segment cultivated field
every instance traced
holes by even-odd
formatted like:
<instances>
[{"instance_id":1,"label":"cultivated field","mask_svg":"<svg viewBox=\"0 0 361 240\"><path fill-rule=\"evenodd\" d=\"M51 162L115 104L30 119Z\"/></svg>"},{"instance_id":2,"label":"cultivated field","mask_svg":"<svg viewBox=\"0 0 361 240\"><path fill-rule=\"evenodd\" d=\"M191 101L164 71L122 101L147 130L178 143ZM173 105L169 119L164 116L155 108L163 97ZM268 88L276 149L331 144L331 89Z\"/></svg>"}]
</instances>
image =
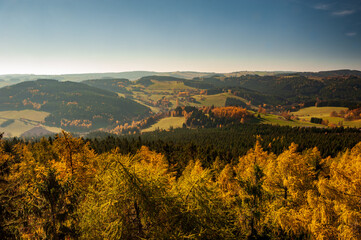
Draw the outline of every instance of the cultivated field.
<instances>
[{"instance_id":1,"label":"cultivated field","mask_svg":"<svg viewBox=\"0 0 361 240\"><path fill-rule=\"evenodd\" d=\"M40 122L44 121L44 119L51 113L41 111L29 110L22 110L20 111L0 111L0 119L24 119L32 121Z\"/></svg>"},{"instance_id":2,"label":"cultivated field","mask_svg":"<svg viewBox=\"0 0 361 240\"><path fill-rule=\"evenodd\" d=\"M152 90L176 90L189 89L193 89L195 88L184 85L184 83L179 81L162 81L150 80L154 83L147 88L147 89Z\"/></svg>"},{"instance_id":3,"label":"cultivated field","mask_svg":"<svg viewBox=\"0 0 361 240\"><path fill-rule=\"evenodd\" d=\"M303 108L296 112L293 112L292 114L301 118L302 117L306 118L315 117L323 118L324 117L330 117L331 112L336 111L336 112L340 112L342 110L346 111L348 109L344 107L309 107L307 108Z\"/></svg>"},{"instance_id":4,"label":"cultivated field","mask_svg":"<svg viewBox=\"0 0 361 240\"><path fill-rule=\"evenodd\" d=\"M162 129L167 130L172 127L174 128L178 128L182 127L183 123L185 122L185 118L183 117L167 117L169 118L164 118L162 119L158 122L150 127L146 129L142 130L142 132L147 132L154 131L158 129Z\"/></svg>"},{"instance_id":5,"label":"cultivated field","mask_svg":"<svg viewBox=\"0 0 361 240\"><path fill-rule=\"evenodd\" d=\"M282 117L277 115L267 114L260 114L261 118L262 118L260 123L267 124L277 125L282 126L303 127L305 126L314 127L326 127L323 125L310 123L305 120L286 120Z\"/></svg>"},{"instance_id":6,"label":"cultivated field","mask_svg":"<svg viewBox=\"0 0 361 240\"><path fill-rule=\"evenodd\" d=\"M224 107L225 105L226 99L229 97L238 99L244 102L246 102L246 100L242 98L229 93L218 93L220 94L210 95L195 95L194 98L200 103L193 104L194 106L211 106L213 105L217 107ZM193 105L192 104L191 102L189 105Z\"/></svg>"},{"instance_id":7,"label":"cultivated field","mask_svg":"<svg viewBox=\"0 0 361 240\"><path fill-rule=\"evenodd\" d=\"M47 112L38 111L32 110L23 110L19 111L0 111L0 124L13 118L14 122L7 126L2 128L0 126L0 132L4 132L5 137L19 137L23 133L37 126L41 126L50 131L56 133L61 131L60 128L44 126L42 124L46 117L50 114Z\"/></svg>"},{"instance_id":8,"label":"cultivated field","mask_svg":"<svg viewBox=\"0 0 361 240\"><path fill-rule=\"evenodd\" d=\"M161 110L160 109L156 107L150 106L141 101L137 99L132 99L136 102L138 102L138 103L143 105L149 108L150 108L153 113L157 113Z\"/></svg>"}]
</instances>

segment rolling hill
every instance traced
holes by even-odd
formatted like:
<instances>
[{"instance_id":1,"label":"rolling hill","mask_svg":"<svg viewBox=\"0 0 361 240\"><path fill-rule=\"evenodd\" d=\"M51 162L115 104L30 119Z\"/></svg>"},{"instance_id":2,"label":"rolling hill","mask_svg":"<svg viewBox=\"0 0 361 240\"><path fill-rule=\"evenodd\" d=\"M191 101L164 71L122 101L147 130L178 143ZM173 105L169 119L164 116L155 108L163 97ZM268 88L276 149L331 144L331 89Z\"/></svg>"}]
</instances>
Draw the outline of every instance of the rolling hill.
<instances>
[{"instance_id":1,"label":"rolling hill","mask_svg":"<svg viewBox=\"0 0 361 240\"><path fill-rule=\"evenodd\" d=\"M185 80L185 85L191 85L197 88L210 89L230 89L234 92L240 92L242 97L253 102L258 105L263 103L267 104L276 105L280 104L287 105L301 103L309 103L314 105L316 101L329 102L325 105L345 106L347 107L361 102L361 77L354 73L361 73L357 71L337 71L318 75L318 79L311 77L298 74L288 75L263 76L253 75L248 75L237 77L219 77L215 76L207 78L196 78L191 81ZM328 77L321 77L326 74Z\"/></svg>"},{"instance_id":2,"label":"rolling hill","mask_svg":"<svg viewBox=\"0 0 361 240\"><path fill-rule=\"evenodd\" d=\"M122 93L127 94L131 94L131 92L125 88L130 85L131 85L131 83L128 79L120 78L115 78L113 79L98 79L86 80L82 82L90 86L114 92Z\"/></svg>"},{"instance_id":3,"label":"rolling hill","mask_svg":"<svg viewBox=\"0 0 361 240\"><path fill-rule=\"evenodd\" d=\"M78 80L84 77L100 77L77 82L62 81L45 79L33 81L27 81L4 87L0 89L0 111L9 111L31 109L48 113L48 115L41 123L47 126L56 127L71 131L84 132L101 128L109 128L142 119L150 115L151 109L154 113L165 112L174 109L178 106L193 106L197 107L210 106L240 106L256 111L261 104L270 113L278 114L290 110L295 111L300 108L311 106L325 106L353 108L361 104L361 72L348 70L339 70L335 71L312 73L269 72L238 72L234 75L230 74L212 74L201 76L201 73L187 72L176 72L171 74L151 72L130 72L139 76L147 74L155 74L151 76L144 76L135 81L124 78L110 78L111 74L105 78L101 78L102 74L66 75L74 77ZM0 78L2 83L7 83L7 79ZM13 125L22 121L21 119L16 119ZM5 116L2 121L8 121Z\"/></svg>"},{"instance_id":4,"label":"rolling hill","mask_svg":"<svg viewBox=\"0 0 361 240\"><path fill-rule=\"evenodd\" d=\"M123 123L144 117L150 113L150 109L145 106L126 98L120 97L116 93L86 85L85 83L65 82L60 82L56 80L46 80L42 80L23 82L15 85L4 87L0 89L0 111L30 109L42 111L51 113L45 119L45 124L51 126L56 126L67 130L78 131L86 131L94 129L103 128L119 123Z\"/></svg>"},{"instance_id":5,"label":"rolling hill","mask_svg":"<svg viewBox=\"0 0 361 240\"><path fill-rule=\"evenodd\" d=\"M322 106L336 106L353 107L358 105L361 101L361 72L349 70L336 70L327 72L309 73L265 72L239 72L233 76L229 74L221 74L209 76L197 77L192 79L188 79L170 76L158 76L156 75L143 77L135 81L131 81L124 79L104 79L90 80L83 82L92 86L120 93L131 95L139 100L151 99L153 101L161 99L164 96L169 98L174 105L176 97L171 91L176 92L183 91L206 90L208 95L220 94L225 91L230 91L236 96L240 97L256 106L264 104L276 106L278 105L289 106L301 104L305 104L305 106L313 106L317 102ZM196 93L192 93L196 100L199 98ZM258 73L263 75L251 74L247 73Z\"/></svg>"}]
</instances>

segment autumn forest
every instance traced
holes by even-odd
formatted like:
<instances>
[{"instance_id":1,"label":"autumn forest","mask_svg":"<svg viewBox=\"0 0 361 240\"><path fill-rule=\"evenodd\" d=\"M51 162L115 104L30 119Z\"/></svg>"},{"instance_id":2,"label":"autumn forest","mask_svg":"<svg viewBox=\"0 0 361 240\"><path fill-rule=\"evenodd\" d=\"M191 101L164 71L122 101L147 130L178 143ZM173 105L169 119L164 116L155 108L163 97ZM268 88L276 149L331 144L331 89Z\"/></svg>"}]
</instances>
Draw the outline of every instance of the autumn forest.
<instances>
[{"instance_id":1,"label":"autumn forest","mask_svg":"<svg viewBox=\"0 0 361 240\"><path fill-rule=\"evenodd\" d=\"M298 144L284 142L282 150L274 153L261 135L255 136L253 144L250 148L245 147L245 153L230 161L221 158L208 151L201 153L207 158L199 159L197 154L182 156L176 154L176 143L167 142L165 137L156 143L148 136L130 139L113 137L88 139L76 138L65 132L56 136L30 141L3 139L0 143L0 234L3 239L361 239L360 183L361 179L361 143L348 145L340 134L334 133L334 139L342 150L325 156L317 147L299 148ZM326 135L316 128L307 134ZM200 153L201 149L195 141L193 148ZM108 141L108 149L101 148L103 142ZM273 131L283 131L280 126ZM172 135L187 134L177 132Z\"/></svg>"},{"instance_id":2,"label":"autumn forest","mask_svg":"<svg viewBox=\"0 0 361 240\"><path fill-rule=\"evenodd\" d=\"M217 0L75 0L0 0L0 240L247 240L361 240L361 0Z\"/></svg>"}]
</instances>

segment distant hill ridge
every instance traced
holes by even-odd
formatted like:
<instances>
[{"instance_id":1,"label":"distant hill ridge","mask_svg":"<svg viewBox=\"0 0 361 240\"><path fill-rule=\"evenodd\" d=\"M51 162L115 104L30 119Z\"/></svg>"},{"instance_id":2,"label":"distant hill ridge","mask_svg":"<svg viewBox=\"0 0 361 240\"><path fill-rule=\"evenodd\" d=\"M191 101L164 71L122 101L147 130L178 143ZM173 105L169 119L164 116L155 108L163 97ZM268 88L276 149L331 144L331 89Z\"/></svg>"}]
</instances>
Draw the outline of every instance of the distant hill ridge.
<instances>
[{"instance_id":1,"label":"distant hill ridge","mask_svg":"<svg viewBox=\"0 0 361 240\"><path fill-rule=\"evenodd\" d=\"M329 77L346 76L356 76L361 77L361 71L345 69L340 69L342 70L323 71L317 72L316 73L310 72L306 72L300 73L300 75L307 76L325 77Z\"/></svg>"},{"instance_id":2,"label":"distant hill ridge","mask_svg":"<svg viewBox=\"0 0 361 240\"><path fill-rule=\"evenodd\" d=\"M272 76L278 75L297 74L305 76L325 77L334 76L339 76L350 75L361 76L361 71L353 70L344 69L340 70L336 70L315 72L303 72L281 71L240 71L228 73L203 72L187 71L164 72L144 71L131 71L123 72L101 73L90 73L72 74L50 75L21 74L12 74L0 75L0 79L4 80L3 82L9 85L14 84L25 81L33 81L39 79L53 79L61 81L69 81L80 82L85 80L96 79L104 79L123 78L131 80L131 81L140 79L141 78L149 76L164 76L187 79L191 79L195 78L216 76L231 77L237 77L247 75Z\"/></svg>"},{"instance_id":3,"label":"distant hill ridge","mask_svg":"<svg viewBox=\"0 0 361 240\"><path fill-rule=\"evenodd\" d=\"M14 74L0 75L0 79L2 79L10 84L13 84L25 81L33 81L39 79L53 79L61 81L67 81L80 82L85 80L96 79L123 78L131 80L136 80L146 76L151 76L155 75L160 76L169 76L182 78L191 79L195 77L206 76L214 75L216 73L200 72L183 71L171 72L164 72L142 71L128 71L130 72L98 73L89 73L73 74L51 75L46 75L24 74Z\"/></svg>"}]
</instances>

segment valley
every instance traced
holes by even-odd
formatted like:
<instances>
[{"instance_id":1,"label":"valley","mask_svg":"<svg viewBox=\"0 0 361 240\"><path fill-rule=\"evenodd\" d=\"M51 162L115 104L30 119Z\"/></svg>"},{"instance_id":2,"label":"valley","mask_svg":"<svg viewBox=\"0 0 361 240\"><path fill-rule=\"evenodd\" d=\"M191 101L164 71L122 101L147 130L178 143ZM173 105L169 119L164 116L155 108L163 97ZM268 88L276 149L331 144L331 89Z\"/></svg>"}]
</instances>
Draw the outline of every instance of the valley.
<instances>
[{"instance_id":1,"label":"valley","mask_svg":"<svg viewBox=\"0 0 361 240\"><path fill-rule=\"evenodd\" d=\"M188 115L174 116L174 111L178 108L193 107L197 109L234 106L240 108L245 108L254 118L251 122L258 124L265 124L300 127L361 127L360 117L348 109L358 109L361 105L361 73L347 70L316 73L269 73L265 72L259 75L251 72L245 72L230 74L201 75L205 73L189 73L186 78L181 78L182 74L144 76L145 72L132 72L133 76L142 76L138 79L112 78L89 79L79 82L62 81L41 79L34 81L26 81L13 85L9 85L0 89L0 117L1 131L5 132L5 136L20 136L25 132L39 126L51 132L58 132L62 129L83 135L96 130L118 133L134 133L152 131L156 129L164 129L184 127L183 123L190 128L206 126L187 124ZM74 76L74 80L94 76L84 75Z\"/></svg>"},{"instance_id":2,"label":"valley","mask_svg":"<svg viewBox=\"0 0 361 240\"><path fill-rule=\"evenodd\" d=\"M218 240L342 240L361 239L361 0L279 0L230 0L226 1L192 0L171 1L167 0L114 0L100 1L78 0L0 0L0 240L22 239L27 240L153 240L157 239Z\"/></svg>"}]
</instances>

